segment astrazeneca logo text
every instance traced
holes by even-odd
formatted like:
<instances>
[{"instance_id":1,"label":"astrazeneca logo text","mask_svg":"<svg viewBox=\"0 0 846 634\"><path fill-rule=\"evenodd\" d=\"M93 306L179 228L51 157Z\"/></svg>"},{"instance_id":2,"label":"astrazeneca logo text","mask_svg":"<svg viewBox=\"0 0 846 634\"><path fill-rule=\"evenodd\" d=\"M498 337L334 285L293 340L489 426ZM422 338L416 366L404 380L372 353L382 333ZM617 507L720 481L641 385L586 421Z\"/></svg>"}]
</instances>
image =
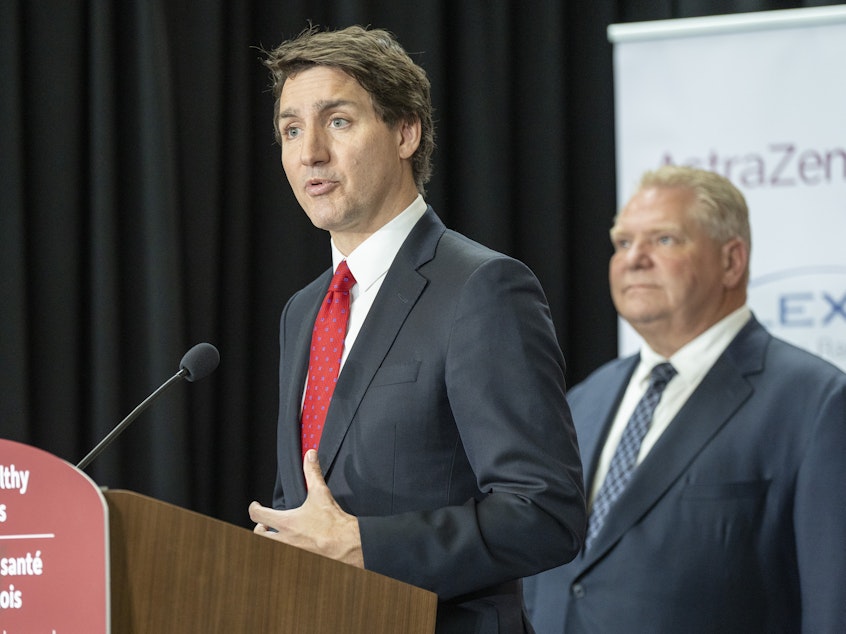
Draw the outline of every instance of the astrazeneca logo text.
<instances>
[{"instance_id":1,"label":"astrazeneca logo text","mask_svg":"<svg viewBox=\"0 0 846 634\"><path fill-rule=\"evenodd\" d=\"M817 148L804 147L792 142L772 143L761 149L738 154L724 153L712 149L704 156L685 157L665 150L660 163L682 165L706 169L718 173L744 188L817 186L821 185L846 183L846 147Z\"/></svg>"}]
</instances>

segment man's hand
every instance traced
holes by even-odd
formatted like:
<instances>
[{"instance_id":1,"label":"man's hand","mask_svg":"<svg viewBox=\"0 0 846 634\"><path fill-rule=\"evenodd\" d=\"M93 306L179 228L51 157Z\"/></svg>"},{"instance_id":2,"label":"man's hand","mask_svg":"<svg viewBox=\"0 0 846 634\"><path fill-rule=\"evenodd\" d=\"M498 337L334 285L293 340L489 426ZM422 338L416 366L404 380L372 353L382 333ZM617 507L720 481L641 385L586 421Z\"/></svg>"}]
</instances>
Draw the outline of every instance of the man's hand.
<instances>
[{"instance_id":1,"label":"man's hand","mask_svg":"<svg viewBox=\"0 0 846 634\"><path fill-rule=\"evenodd\" d=\"M254 532L272 539L359 567L364 568L358 522L355 516L345 513L338 505L325 483L315 450L308 450L303 466L308 492L306 500L300 508L282 511L264 507L257 502L252 502L249 508L250 518L257 523Z\"/></svg>"}]
</instances>

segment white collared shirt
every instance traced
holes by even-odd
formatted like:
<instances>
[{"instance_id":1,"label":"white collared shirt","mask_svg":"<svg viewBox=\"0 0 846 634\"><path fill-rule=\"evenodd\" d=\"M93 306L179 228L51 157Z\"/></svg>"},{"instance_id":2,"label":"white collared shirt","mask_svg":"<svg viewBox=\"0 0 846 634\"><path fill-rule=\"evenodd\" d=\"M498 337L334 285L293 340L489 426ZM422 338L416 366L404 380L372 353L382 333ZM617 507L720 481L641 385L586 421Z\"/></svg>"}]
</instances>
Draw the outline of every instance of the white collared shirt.
<instances>
[{"instance_id":1,"label":"white collared shirt","mask_svg":"<svg viewBox=\"0 0 846 634\"><path fill-rule=\"evenodd\" d=\"M644 343L640 352L640 361L631 378L616 414L601 454L590 492L590 505L607 474L614 453L626 426L637 404L645 393L648 386L651 371L654 366L668 360L678 372L667 385L655 410L651 425L643 440L638 457L638 465L644 459L684 404L731 342L751 317L751 311L746 305L730 314L681 348L669 359L663 358Z\"/></svg>"},{"instance_id":2,"label":"white collared shirt","mask_svg":"<svg viewBox=\"0 0 846 634\"><path fill-rule=\"evenodd\" d=\"M397 253L415 225L426 212L427 205L420 194L406 209L366 239L346 259L332 241L333 272L345 258L356 283L350 293L350 314L341 362L342 368L386 275Z\"/></svg>"}]
</instances>

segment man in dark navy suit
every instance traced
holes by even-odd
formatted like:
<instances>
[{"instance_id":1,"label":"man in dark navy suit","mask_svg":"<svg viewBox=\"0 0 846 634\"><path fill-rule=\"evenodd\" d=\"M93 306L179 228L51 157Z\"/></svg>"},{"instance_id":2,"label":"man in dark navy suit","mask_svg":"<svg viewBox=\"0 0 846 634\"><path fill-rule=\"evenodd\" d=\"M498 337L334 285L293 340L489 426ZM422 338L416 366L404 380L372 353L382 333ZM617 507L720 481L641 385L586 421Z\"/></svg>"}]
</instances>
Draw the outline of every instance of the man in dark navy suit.
<instances>
[{"instance_id":1,"label":"man in dark navy suit","mask_svg":"<svg viewBox=\"0 0 846 634\"><path fill-rule=\"evenodd\" d=\"M708 171L668 166L645 175L637 192L619 213L611 230L614 252L610 264L610 284L616 309L645 340L639 354L607 363L568 393L581 448L590 511L586 550L574 562L527 579L524 586L529 614L538 634L737 633L804 632L814 634L846 632L846 375L831 364L771 336L745 306L751 239L746 204L741 193L726 179ZM649 383L655 366L672 367L657 392ZM642 396L653 392L648 416L643 415ZM638 436L631 430L648 417Z\"/></svg>"},{"instance_id":2,"label":"man in dark navy suit","mask_svg":"<svg viewBox=\"0 0 846 634\"><path fill-rule=\"evenodd\" d=\"M584 496L576 438L565 397L564 364L542 288L528 267L447 229L422 197L433 145L432 112L427 77L388 32L351 27L338 32L310 30L272 51L266 61L274 76L275 118L285 173L297 198L314 225L329 232L334 266L288 300L280 321L280 407L278 425L278 471L272 509L253 503L249 511L260 534L429 589L439 594L437 632L517 633L527 631L519 578L573 559L582 544L585 521ZM345 315L349 326L333 326L341 346L340 366L323 364L323 346L312 344L313 324L333 278L331 295L338 297L338 324ZM312 407L311 388L321 377L334 387L328 408Z\"/></svg>"}]
</instances>

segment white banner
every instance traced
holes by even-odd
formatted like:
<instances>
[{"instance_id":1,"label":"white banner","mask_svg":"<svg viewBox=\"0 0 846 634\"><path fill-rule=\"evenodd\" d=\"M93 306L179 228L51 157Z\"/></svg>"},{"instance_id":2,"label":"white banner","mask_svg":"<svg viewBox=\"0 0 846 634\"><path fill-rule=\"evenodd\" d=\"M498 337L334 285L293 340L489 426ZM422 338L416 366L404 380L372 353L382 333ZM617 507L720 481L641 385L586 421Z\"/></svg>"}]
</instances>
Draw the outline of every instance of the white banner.
<instances>
[{"instance_id":1,"label":"white banner","mask_svg":"<svg viewBox=\"0 0 846 634\"><path fill-rule=\"evenodd\" d=\"M746 195L753 230L749 306L772 333L807 349L846 369L846 5L609 26L608 35L614 46L618 200L620 206L631 196L642 172L668 162L712 169L730 179ZM641 341L627 324L620 322L620 354L628 354L638 349Z\"/></svg>"}]
</instances>

